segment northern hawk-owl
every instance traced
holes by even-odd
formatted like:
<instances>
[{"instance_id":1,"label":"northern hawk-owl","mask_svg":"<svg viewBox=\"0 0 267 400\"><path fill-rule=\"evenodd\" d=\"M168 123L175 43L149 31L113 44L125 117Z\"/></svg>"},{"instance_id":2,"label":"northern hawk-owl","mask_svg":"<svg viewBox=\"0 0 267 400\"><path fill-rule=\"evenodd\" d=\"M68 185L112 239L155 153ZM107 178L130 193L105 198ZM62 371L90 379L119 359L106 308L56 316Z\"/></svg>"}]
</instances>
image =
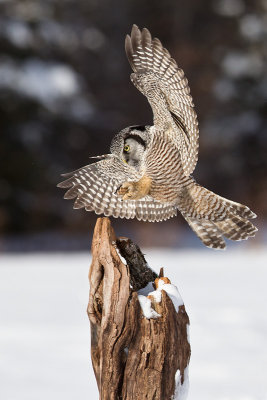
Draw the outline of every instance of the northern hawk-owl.
<instances>
[{"instance_id":1,"label":"northern hawk-owl","mask_svg":"<svg viewBox=\"0 0 267 400\"><path fill-rule=\"evenodd\" d=\"M147 98L153 112L154 126L131 126L122 130L113 138L109 154L98 156L100 160L68 174L63 175L66 179L57 186L68 189L64 198L75 199L74 208L84 208L97 214L125 218L135 218L139 220L152 222L165 220L175 216L179 210L192 229L205 245L212 248L222 249L226 246L223 237L233 240L241 240L254 236L257 228L248 220L257 216L246 206L226 199L197 184L191 175L195 168L198 155L198 122L187 80L183 72L157 38L152 39L150 32L145 27L141 32L135 24L130 35L126 36L125 48L128 59L133 71L131 78L132 82Z\"/></svg>"}]
</instances>

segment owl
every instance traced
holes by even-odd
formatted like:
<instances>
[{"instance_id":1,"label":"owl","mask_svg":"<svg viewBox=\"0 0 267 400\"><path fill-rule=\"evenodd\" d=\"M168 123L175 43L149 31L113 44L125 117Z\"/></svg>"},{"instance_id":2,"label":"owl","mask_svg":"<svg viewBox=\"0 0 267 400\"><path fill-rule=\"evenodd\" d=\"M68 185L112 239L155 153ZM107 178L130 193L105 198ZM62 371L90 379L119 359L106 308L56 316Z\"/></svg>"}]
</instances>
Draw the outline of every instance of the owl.
<instances>
[{"instance_id":1,"label":"owl","mask_svg":"<svg viewBox=\"0 0 267 400\"><path fill-rule=\"evenodd\" d=\"M110 153L97 157L97 161L68 174L63 175L65 180L57 185L62 188L67 188L64 198L75 199L74 209L84 208L97 214L130 219L135 218L142 221L157 222L176 216L179 211L196 234L207 247L218 249L226 248L224 238L232 240L242 240L254 236L257 229L249 220L257 216L246 206L222 197L203 187L196 182L192 175L196 165L198 156L198 121L187 80L183 72L157 38L152 39L150 32L145 27L142 31L134 24L130 35L126 36L125 46L126 54L132 69L131 80L140 92L145 95L153 111L153 126L130 126L117 133L111 142Z\"/></svg>"}]
</instances>

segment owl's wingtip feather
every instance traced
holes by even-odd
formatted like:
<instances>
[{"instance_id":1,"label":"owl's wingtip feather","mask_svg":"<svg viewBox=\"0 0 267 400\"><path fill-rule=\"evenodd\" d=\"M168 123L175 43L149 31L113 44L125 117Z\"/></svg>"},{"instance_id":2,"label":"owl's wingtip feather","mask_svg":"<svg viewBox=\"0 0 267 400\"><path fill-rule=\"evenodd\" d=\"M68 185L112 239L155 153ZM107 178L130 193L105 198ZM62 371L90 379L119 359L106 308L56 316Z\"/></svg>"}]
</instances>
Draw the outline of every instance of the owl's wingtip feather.
<instances>
[{"instance_id":1,"label":"owl's wingtip feather","mask_svg":"<svg viewBox=\"0 0 267 400\"><path fill-rule=\"evenodd\" d=\"M147 33L150 37L151 36L150 32L145 26L142 31L147 35Z\"/></svg>"},{"instance_id":2,"label":"owl's wingtip feather","mask_svg":"<svg viewBox=\"0 0 267 400\"><path fill-rule=\"evenodd\" d=\"M251 211L251 217L249 218L253 219L257 218L257 214Z\"/></svg>"},{"instance_id":3,"label":"owl's wingtip feather","mask_svg":"<svg viewBox=\"0 0 267 400\"><path fill-rule=\"evenodd\" d=\"M133 50L132 43L130 35L127 34L125 40L125 49L126 55L131 66L134 72L136 72L136 68L134 64L133 55L134 51Z\"/></svg>"},{"instance_id":4,"label":"owl's wingtip feather","mask_svg":"<svg viewBox=\"0 0 267 400\"><path fill-rule=\"evenodd\" d=\"M147 28L143 28L142 33L142 44L144 48L146 47L150 47L152 42L152 37L149 30Z\"/></svg>"},{"instance_id":5,"label":"owl's wingtip feather","mask_svg":"<svg viewBox=\"0 0 267 400\"><path fill-rule=\"evenodd\" d=\"M65 177L67 177L73 174L73 172L67 172L69 173L64 173L60 174L60 176Z\"/></svg>"},{"instance_id":6,"label":"owl's wingtip feather","mask_svg":"<svg viewBox=\"0 0 267 400\"><path fill-rule=\"evenodd\" d=\"M133 24L132 26L131 35L133 34L140 33L141 34L139 27L138 28L137 24Z\"/></svg>"},{"instance_id":7,"label":"owl's wingtip feather","mask_svg":"<svg viewBox=\"0 0 267 400\"><path fill-rule=\"evenodd\" d=\"M128 34L126 34L125 41L125 43L129 42L131 39L130 35Z\"/></svg>"},{"instance_id":8,"label":"owl's wingtip feather","mask_svg":"<svg viewBox=\"0 0 267 400\"><path fill-rule=\"evenodd\" d=\"M73 184L72 177L68 178L70 179L64 179L66 180L62 181L56 185L56 187L63 188L63 189L70 188Z\"/></svg>"},{"instance_id":9,"label":"owl's wingtip feather","mask_svg":"<svg viewBox=\"0 0 267 400\"><path fill-rule=\"evenodd\" d=\"M164 48L163 47L162 43L159 38L155 37L153 40L153 42L156 46L157 44L160 48Z\"/></svg>"}]
</instances>

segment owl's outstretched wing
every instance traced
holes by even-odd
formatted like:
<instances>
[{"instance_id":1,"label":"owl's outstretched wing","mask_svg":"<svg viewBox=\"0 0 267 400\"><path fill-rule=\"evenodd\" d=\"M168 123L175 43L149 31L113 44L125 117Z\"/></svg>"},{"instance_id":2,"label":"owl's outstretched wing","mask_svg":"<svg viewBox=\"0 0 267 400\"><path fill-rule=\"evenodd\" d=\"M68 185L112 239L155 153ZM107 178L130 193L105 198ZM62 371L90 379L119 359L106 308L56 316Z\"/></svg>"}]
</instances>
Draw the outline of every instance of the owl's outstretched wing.
<instances>
[{"instance_id":1,"label":"owl's outstretched wing","mask_svg":"<svg viewBox=\"0 0 267 400\"><path fill-rule=\"evenodd\" d=\"M131 219L136 217L139 220L153 222L158 222L172 217L177 215L177 208L169 203L161 203L148 196L138 200L123 200L115 193L123 182L131 180L136 180L141 177L132 169L120 162L117 158L110 155L107 159L91 164L71 173L62 175L67 178L56 186L68 189L64 197L66 199L75 199L74 208L84 208L88 211L93 211L97 214L103 214L106 216L110 216Z\"/></svg>"},{"instance_id":2,"label":"owl's outstretched wing","mask_svg":"<svg viewBox=\"0 0 267 400\"><path fill-rule=\"evenodd\" d=\"M157 38L152 39L150 32L145 27L141 32L137 26L133 25L131 36L126 35L125 47L126 53L130 64L134 72L130 77L136 87L146 96L152 108L154 116L154 124L158 131L166 130L171 125L174 132L174 139L180 152L181 156L182 165L185 175L189 175L194 171L198 156L198 125L197 118L189 88L187 79L185 78L183 70L178 67L175 61Z\"/></svg>"}]
</instances>

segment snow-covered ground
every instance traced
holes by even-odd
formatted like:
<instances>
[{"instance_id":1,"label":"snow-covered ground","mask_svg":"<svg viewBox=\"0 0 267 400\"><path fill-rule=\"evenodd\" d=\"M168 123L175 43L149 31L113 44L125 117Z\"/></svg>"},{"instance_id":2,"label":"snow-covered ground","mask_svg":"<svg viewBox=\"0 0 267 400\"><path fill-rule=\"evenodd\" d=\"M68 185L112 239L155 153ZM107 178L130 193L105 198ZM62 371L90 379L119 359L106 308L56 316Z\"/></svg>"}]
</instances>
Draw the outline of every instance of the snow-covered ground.
<instances>
[{"instance_id":1,"label":"snow-covered ground","mask_svg":"<svg viewBox=\"0 0 267 400\"><path fill-rule=\"evenodd\" d=\"M90 261L89 253L64 254L0 255L0 400L66 400L99 399L90 359L90 335L86 309L88 297L88 282L87 277ZM149 264L157 270L164 265L166 275L177 285L185 303L191 322L191 334L192 356L190 366L190 381L189 400L267 400L267 394L267 251L260 248L256 250L242 250L229 250L225 252L216 252L205 249L201 251L189 251L149 250L145 252Z\"/></svg>"}]
</instances>

